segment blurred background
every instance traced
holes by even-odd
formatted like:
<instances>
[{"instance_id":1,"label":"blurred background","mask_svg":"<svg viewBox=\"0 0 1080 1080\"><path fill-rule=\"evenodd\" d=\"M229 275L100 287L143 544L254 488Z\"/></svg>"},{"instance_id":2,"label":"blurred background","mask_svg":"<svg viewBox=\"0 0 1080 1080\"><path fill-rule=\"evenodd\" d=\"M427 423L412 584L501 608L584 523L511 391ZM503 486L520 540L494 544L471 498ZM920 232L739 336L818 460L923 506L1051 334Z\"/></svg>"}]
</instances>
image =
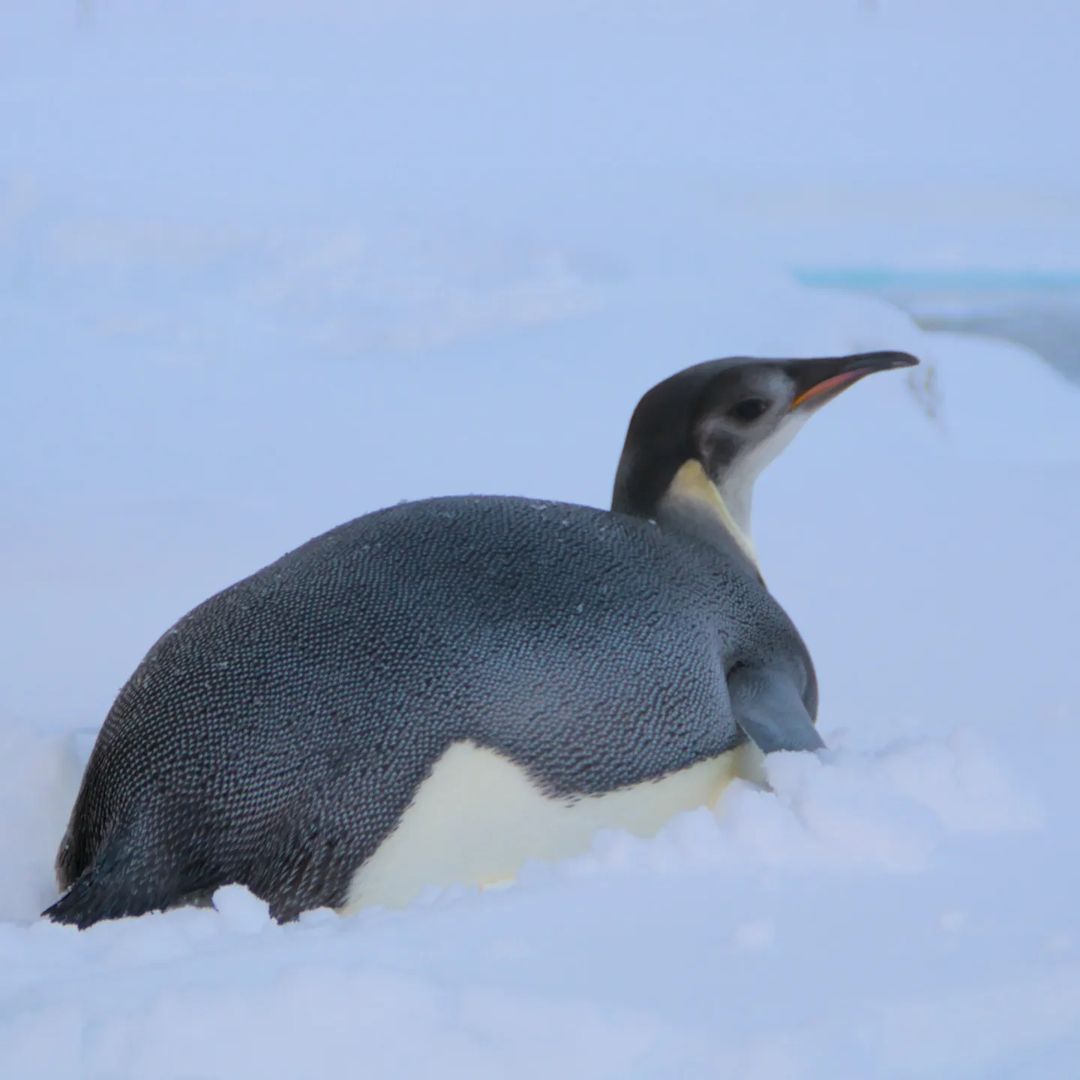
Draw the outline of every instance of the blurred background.
<instances>
[{"instance_id":1,"label":"blurred background","mask_svg":"<svg viewBox=\"0 0 1080 1080\"><path fill-rule=\"evenodd\" d=\"M331 525L397 500L453 492L524 493L604 505L631 407L650 384L685 365L723 354L808 355L906 347L925 359L914 375L872 379L824 413L762 481L754 530L768 580L804 630L821 667L826 714L839 723L971 712L972 688L1014 661L1014 642L1038 636L1033 677L992 696L1005 721L1037 701L1050 714L1076 691L1068 616L1080 462L1076 301L1080 269L1077 18L1074 0L768 0L659 4L624 2L173 3L87 0L0 7L0 352L3 467L0 476L2 715L48 728L94 727L151 641L194 603ZM1020 572L1035 561L1044 575L1036 589ZM925 633L949 616L952 633Z\"/></svg>"},{"instance_id":2,"label":"blurred background","mask_svg":"<svg viewBox=\"0 0 1080 1080\"><path fill-rule=\"evenodd\" d=\"M1076 537L1080 534L1080 11L1075 0L304 1L0 0L0 997L0 1073L9 1076L301 1076L318 1072L448 1076L1035 1077L1075 1075L1080 1053L1080 819ZM56 894L51 865L92 740L116 693L154 640L192 605L331 526L397 500L472 491L606 504L630 411L644 390L680 368L718 355L815 356L881 348L914 351L922 366L869 379L824 409L757 484L753 531L766 581L804 634L819 671L826 756L773 756L768 794L736 784L717 809L682 815L651 840L606 833L581 860L528 870L508 891L443 895L406 910L271 926L261 903L234 888L215 911L180 911L73 932L36 920Z\"/></svg>"},{"instance_id":3,"label":"blurred background","mask_svg":"<svg viewBox=\"0 0 1080 1080\"><path fill-rule=\"evenodd\" d=\"M396 500L459 491L517 492L604 504L632 405L651 382L715 354L806 355L884 347L913 349L928 362L910 383L859 389L895 402L884 420L851 396L792 452L763 484L757 537L775 589L794 604L848 528L856 492L920 451L950 448L999 470L1078 462L1076 293L1080 260L1080 175L1074 113L1078 95L1076 6L1067 0L1008 3L824 0L816 2L610 3L176 3L87 0L0 8L0 300L3 464L0 485L5 603L0 709L39 724L95 723L151 640L193 603L328 526ZM950 398L942 335L922 336L910 314L926 325L980 329L1002 317L1042 334L1037 349L953 347L954 365L981 363L993 378L964 375L963 410ZM952 533L884 481L875 512L914 517L913 533L947 545ZM811 519L839 515L836 531L813 535Z\"/></svg>"}]
</instances>

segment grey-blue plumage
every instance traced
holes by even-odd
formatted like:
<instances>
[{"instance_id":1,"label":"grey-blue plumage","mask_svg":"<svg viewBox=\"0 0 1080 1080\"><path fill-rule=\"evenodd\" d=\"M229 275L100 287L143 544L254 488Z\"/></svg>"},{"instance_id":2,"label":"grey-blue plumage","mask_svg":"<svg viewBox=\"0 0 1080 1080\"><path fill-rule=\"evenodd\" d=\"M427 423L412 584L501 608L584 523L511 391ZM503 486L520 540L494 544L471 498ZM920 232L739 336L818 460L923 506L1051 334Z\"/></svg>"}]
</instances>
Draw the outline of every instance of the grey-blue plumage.
<instances>
[{"instance_id":1,"label":"grey-blue plumage","mask_svg":"<svg viewBox=\"0 0 1080 1080\"><path fill-rule=\"evenodd\" d=\"M487 748L521 767L540 791L558 800L601 794L671 774L724 753L751 736L785 746L788 708L811 748L818 692L809 655L792 623L761 582L756 566L727 532L672 498L670 481L650 516L512 497L456 497L406 504L367 515L322 535L196 607L155 644L115 701L94 748L58 859L59 882L69 891L47 912L54 919L84 924L200 899L222 884L240 882L268 901L279 919L312 907L344 904L355 872L393 831L436 762L457 742ZM779 735L762 732L779 715Z\"/></svg>"}]
</instances>

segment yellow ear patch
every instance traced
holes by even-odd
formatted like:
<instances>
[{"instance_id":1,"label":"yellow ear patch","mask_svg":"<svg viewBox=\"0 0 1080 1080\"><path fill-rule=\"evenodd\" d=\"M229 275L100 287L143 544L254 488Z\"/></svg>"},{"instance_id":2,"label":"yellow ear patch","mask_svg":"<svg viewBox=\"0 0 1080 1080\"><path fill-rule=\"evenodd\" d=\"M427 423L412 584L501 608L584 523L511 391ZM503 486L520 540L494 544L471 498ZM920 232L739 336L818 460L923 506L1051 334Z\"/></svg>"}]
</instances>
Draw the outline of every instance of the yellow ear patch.
<instances>
[{"instance_id":1,"label":"yellow ear patch","mask_svg":"<svg viewBox=\"0 0 1080 1080\"><path fill-rule=\"evenodd\" d=\"M759 566L757 556L749 536L740 528L716 486L712 482L699 461L690 458L681 466L670 484L665 497L699 506L717 518L726 530L736 541L755 567Z\"/></svg>"}]
</instances>

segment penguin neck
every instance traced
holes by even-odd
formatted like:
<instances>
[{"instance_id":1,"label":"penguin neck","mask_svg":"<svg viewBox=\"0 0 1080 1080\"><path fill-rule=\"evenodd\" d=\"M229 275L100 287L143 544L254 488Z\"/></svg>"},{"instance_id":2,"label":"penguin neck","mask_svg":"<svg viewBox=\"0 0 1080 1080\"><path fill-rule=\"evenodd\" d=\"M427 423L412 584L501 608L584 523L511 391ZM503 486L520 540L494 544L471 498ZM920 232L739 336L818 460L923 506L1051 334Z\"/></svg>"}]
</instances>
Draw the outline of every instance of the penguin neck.
<instances>
[{"instance_id":1,"label":"penguin neck","mask_svg":"<svg viewBox=\"0 0 1080 1080\"><path fill-rule=\"evenodd\" d=\"M690 458L681 465L657 505L655 519L658 524L676 531L693 534L711 543L727 546L732 544L750 564L757 575L761 576L759 563L750 534L749 519L752 490L749 485L738 485L730 490L718 488L710 479L699 461Z\"/></svg>"},{"instance_id":2,"label":"penguin neck","mask_svg":"<svg viewBox=\"0 0 1080 1080\"><path fill-rule=\"evenodd\" d=\"M719 486L712 484L702 469L703 475L719 499L726 513L731 520L731 527L750 551L754 553L751 530L752 485L739 482L728 482ZM756 553L753 557L756 565Z\"/></svg>"}]
</instances>

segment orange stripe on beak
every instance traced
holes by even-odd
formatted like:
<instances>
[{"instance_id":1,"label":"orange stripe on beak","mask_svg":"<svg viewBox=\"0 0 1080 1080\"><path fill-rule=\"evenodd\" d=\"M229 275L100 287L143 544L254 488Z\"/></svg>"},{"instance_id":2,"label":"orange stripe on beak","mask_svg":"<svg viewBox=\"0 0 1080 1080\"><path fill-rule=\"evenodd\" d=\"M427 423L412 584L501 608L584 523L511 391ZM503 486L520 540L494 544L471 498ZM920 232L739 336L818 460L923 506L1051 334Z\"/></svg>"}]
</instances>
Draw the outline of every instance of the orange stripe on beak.
<instances>
[{"instance_id":1,"label":"orange stripe on beak","mask_svg":"<svg viewBox=\"0 0 1080 1080\"><path fill-rule=\"evenodd\" d=\"M867 374L873 369L863 368L846 372L827 378L812 386L797 397L792 403L789 411L793 411L808 401L831 391L838 391Z\"/></svg>"}]
</instances>

